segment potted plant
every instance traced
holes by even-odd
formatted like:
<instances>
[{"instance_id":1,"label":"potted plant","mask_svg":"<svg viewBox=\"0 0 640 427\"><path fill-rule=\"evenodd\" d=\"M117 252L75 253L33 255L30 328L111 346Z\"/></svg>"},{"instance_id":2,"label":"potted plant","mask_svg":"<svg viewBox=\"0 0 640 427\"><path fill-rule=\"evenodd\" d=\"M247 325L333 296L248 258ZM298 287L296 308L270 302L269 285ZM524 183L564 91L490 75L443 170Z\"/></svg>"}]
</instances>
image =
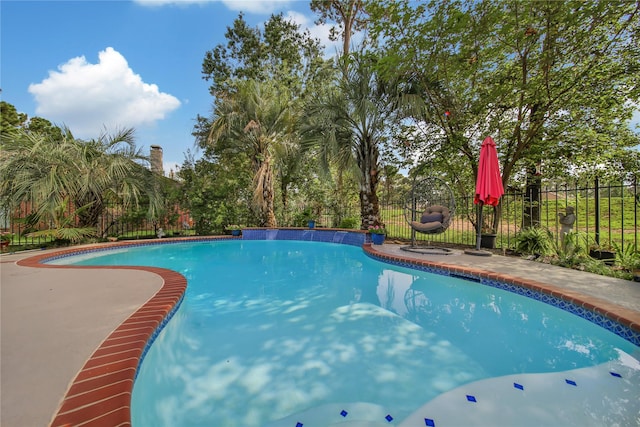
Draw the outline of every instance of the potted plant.
<instances>
[{"instance_id":1,"label":"potted plant","mask_svg":"<svg viewBox=\"0 0 640 427\"><path fill-rule=\"evenodd\" d=\"M603 244L598 244L591 247L589 253L590 257L595 259L600 260L608 264L613 264L616 257L616 249L612 245L605 243L601 243Z\"/></svg>"},{"instance_id":2,"label":"potted plant","mask_svg":"<svg viewBox=\"0 0 640 427\"><path fill-rule=\"evenodd\" d=\"M537 257L542 256L551 255L553 252L552 238L550 232L542 227L535 226L533 227L525 227L518 232L515 237L515 251L524 255L536 255Z\"/></svg>"},{"instance_id":3,"label":"potted plant","mask_svg":"<svg viewBox=\"0 0 640 427\"><path fill-rule=\"evenodd\" d=\"M640 256L639 254L636 258L635 262L632 264L631 269L633 280L637 282L640 282Z\"/></svg>"},{"instance_id":4,"label":"potted plant","mask_svg":"<svg viewBox=\"0 0 640 427\"><path fill-rule=\"evenodd\" d=\"M382 225L374 225L368 227L368 232L370 233L371 239L373 244L378 245L382 245L384 242L386 234L386 230L384 226Z\"/></svg>"},{"instance_id":5,"label":"potted plant","mask_svg":"<svg viewBox=\"0 0 640 427\"><path fill-rule=\"evenodd\" d=\"M481 232L481 247L484 248L491 249L495 249L496 245L495 241L496 243L497 234L490 229L484 228Z\"/></svg>"},{"instance_id":6,"label":"potted plant","mask_svg":"<svg viewBox=\"0 0 640 427\"><path fill-rule=\"evenodd\" d=\"M242 225L235 224L231 224L226 227L227 230L230 231L232 236L240 236L242 227Z\"/></svg>"},{"instance_id":7,"label":"potted plant","mask_svg":"<svg viewBox=\"0 0 640 427\"><path fill-rule=\"evenodd\" d=\"M640 252L636 251L635 245L631 244L618 244L612 241L612 245L615 250L615 264L621 268L631 273L634 281L640 281Z\"/></svg>"},{"instance_id":8,"label":"potted plant","mask_svg":"<svg viewBox=\"0 0 640 427\"><path fill-rule=\"evenodd\" d=\"M8 247L13 237L13 235L11 234L1 234L0 237L0 248L4 248Z\"/></svg>"},{"instance_id":9,"label":"potted plant","mask_svg":"<svg viewBox=\"0 0 640 427\"><path fill-rule=\"evenodd\" d=\"M489 213L485 208L482 218L481 224L478 224L478 219L470 218L476 232L476 234L478 230L478 226L480 226L480 247L490 249L495 249L496 245L497 231L494 225L495 209L492 205L492 209ZM484 206L480 208L480 209L484 209Z\"/></svg>"}]
</instances>

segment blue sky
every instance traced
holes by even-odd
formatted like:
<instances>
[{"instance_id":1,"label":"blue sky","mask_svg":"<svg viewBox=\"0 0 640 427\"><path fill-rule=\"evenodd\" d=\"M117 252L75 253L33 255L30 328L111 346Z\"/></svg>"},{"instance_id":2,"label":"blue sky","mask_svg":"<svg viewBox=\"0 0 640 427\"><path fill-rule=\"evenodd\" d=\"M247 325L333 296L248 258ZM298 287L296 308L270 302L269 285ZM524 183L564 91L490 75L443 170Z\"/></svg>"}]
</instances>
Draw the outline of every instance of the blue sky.
<instances>
[{"instance_id":1,"label":"blue sky","mask_svg":"<svg viewBox=\"0 0 640 427\"><path fill-rule=\"evenodd\" d=\"M210 115L212 99L208 92L208 83L202 79L201 66L205 53L221 43L227 43L223 34L242 10L249 25L261 27L271 14L281 12L320 39L329 57L340 48L328 40L329 26L316 26L307 0L165 0L49 1L0 0L0 76L1 98L29 116L41 116L58 125L67 125L79 139L97 138L105 129L110 132L123 127L136 128L137 143L147 154L151 145L161 145L164 155L165 173L181 164L188 149L195 150L191 133L196 115ZM633 129L640 121L640 111L636 111L631 125Z\"/></svg>"},{"instance_id":2,"label":"blue sky","mask_svg":"<svg viewBox=\"0 0 640 427\"><path fill-rule=\"evenodd\" d=\"M29 116L41 116L58 125L66 124L79 139L97 138L106 128L110 132L123 127L135 127L137 144L148 153L150 144L163 146L165 173L183 163L186 150L194 150L194 138L190 135L197 115L207 115L211 112L212 98L208 92L208 83L202 79L201 66L205 53L221 43L226 43L225 31L242 10L249 25L261 27L272 13L282 12L322 41L329 54L337 49L328 39L329 28L314 26L315 15L309 10L309 1L252 1L248 0L204 1L179 0L147 1L1 1L0 5L1 51L0 76L1 98Z\"/></svg>"}]
</instances>

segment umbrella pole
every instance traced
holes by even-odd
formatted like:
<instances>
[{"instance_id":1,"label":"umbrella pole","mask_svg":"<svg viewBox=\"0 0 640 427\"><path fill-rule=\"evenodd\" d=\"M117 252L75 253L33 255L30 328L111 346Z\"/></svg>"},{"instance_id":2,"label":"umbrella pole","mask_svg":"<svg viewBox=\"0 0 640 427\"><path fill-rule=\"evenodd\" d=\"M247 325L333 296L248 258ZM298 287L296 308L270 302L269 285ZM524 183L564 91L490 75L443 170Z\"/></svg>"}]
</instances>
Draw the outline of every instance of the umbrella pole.
<instances>
[{"instance_id":1,"label":"umbrella pole","mask_svg":"<svg viewBox=\"0 0 640 427\"><path fill-rule=\"evenodd\" d=\"M484 203L480 201L478 205L477 220L478 218L477 226L476 249L468 249L463 252L466 254L478 256L490 256L493 254L489 251L483 250L480 249L481 245L482 217L482 211Z\"/></svg>"},{"instance_id":2,"label":"umbrella pole","mask_svg":"<svg viewBox=\"0 0 640 427\"><path fill-rule=\"evenodd\" d=\"M478 204L477 227L476 251L481 249L481 240L482 222L483 206L483 202L479 202Z\"/></svg>"}]
</instances>

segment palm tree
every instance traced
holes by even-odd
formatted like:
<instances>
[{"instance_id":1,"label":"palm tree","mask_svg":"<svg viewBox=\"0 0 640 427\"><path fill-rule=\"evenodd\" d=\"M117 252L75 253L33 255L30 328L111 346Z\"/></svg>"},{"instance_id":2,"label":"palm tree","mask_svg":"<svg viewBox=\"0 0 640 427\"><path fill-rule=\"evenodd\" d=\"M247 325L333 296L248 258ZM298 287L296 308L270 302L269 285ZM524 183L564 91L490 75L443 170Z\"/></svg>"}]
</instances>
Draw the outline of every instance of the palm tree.
<instances>
[{"instance_id":1,"label":"palm tree","mask_svg":"<svg viewBox=\"0 0 640 427\"><path fill-rule=\"evenodd\" d=\"M277 227L274 207L274 169L276 161L276 152L286 145L294 143L292 128L295 111L289 92L286 88L280 87L273 82L260 82L252 80L237 81L237 90L229 94L216 105L208 141L220 151L243 152L249 155L253 177L253 208L260 226Z\"/></svg>"},{"instance_id":2,"label":"palm tree","mask_svg":"<svg viewBox=\"0 0 640 427\"><path fill-rule=\"evenodd\" d=\"M363 53L356 53L340 60L349 61L349 66L341 67L344 74L336 79L335 89L320 99L315 100L305 109L309 114L302 131L305 145L315 145L319 147L324 163L335 162L342 170L356 169L358 174L361 217L361 228L366 230L369 226L381 224L377 191L380 167L380 149L387 139L391 114L392 103L384 91L385 87L375 72L375 59Z\"/></svg>"},{"instance_id":3,"label":"palm tree","mask_svg":"<svg viewBox=\"0 0 640 427\"><path fill-rule=\"evenodd\" d=\"M141 164L147 160L135 146L132 129L123 130L111 135L103 134L97 139L86 141L75 139L68 129L62 129L62 139L54 139L47 135L16 128L14 132L3 134L1 140L0 173L3 178L0 187L0 198L5 206L17 206L23 203L30 203L35 209L29 220L34 224L47 220L68 229L71 224L61 216L71 216L71 210L64 207L73 207L73 215L79 218L78 229L97 228L100 217L110 204L117 203L126 209L133 204L137 205L142 197L148 198L151 214L159 207L161 195L155 176Z\"/></svg>"}]
</instances>

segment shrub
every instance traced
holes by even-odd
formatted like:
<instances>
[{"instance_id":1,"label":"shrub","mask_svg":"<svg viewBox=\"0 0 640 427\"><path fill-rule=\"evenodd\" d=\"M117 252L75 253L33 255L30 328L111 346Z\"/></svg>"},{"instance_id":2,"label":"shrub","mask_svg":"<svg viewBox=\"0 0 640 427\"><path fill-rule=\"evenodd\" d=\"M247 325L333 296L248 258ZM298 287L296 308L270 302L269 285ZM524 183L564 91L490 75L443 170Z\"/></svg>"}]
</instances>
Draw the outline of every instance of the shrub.
<instances>
[{"instance_id":1,"label":"shrub","mask_svg":"<svg viewBox=\"0 0 640 427\"><path fill-rule=\"evenodd\" d=\"M348 217L342 219L339 225L339 228L350 229L354 229L358 228L360 221L360 219L355 217Z\"/></svg>"},{"instance_id":2,"label":"shrub","mask_svg":"<svg viewBox=\"0 0 640 427\"><path fill-rule=\"evenodd\" d=\"M519 231L515 238L515 250L521 254L530 255L539 255L546 256L554 253L552 236L549 231L541 227L527 227Z\"/></svg>"}]
</instances>

